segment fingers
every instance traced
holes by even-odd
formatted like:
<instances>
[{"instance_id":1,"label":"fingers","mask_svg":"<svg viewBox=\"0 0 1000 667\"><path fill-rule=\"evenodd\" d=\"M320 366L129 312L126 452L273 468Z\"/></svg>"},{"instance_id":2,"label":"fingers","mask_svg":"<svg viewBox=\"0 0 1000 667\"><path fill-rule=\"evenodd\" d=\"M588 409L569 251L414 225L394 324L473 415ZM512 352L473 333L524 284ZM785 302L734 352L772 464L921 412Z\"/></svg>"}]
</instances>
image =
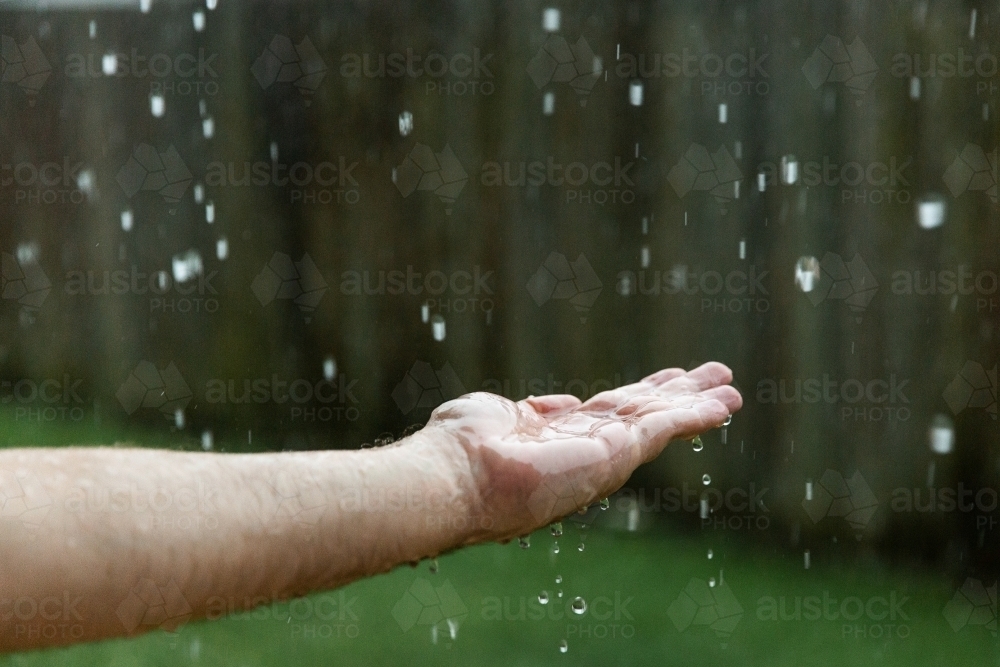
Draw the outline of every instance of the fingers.
<instances>
[{"instance_id":1,"label":"fingers","mask_svg":"<svg viewBox=\"0 0 1000 667\"><path fill-rule=\"evenodd\" d=\"M713 399L717 400L726 406L731 415L741 409L743 402L742 397L736 389L729 385L724 385L702 391L698 395L704 399Z\"/></svg>"},{"instance_id":2,"label":"fingers","mask_svg":"<svg viewBox=\"0 0 1000 667\"><path fill-rule=\"evenodd\" d=\"M567 394L554 394L524 399L522 402L526 403L536 410L540 414L549 414L555 412L571 410L581 405L581 401L575 396Z\"/></svg>"},{"instance_id":3,"label":"fingers","mask_svg":"<svg viewBox=\"0 0 1000 667\"><path fill-rule=\"evenodd\" d=\"M717 362L708 362L680 376L667 381L658 387L656 391L661 395L668 396L686 393L696 393L722 385L726 385L732 381L732 371L726 366Z\"/></svg>"},{"instance_id":4,"label":"fingers","mask_svg":"<svg viewBox=\"0 0 1000 667\"><path fill-rule=\"evenodd\" d=\"M721 425L731 413L728 404L714 398L701 401L688 406L652 411L641 417L637 423L639 440L643 453L643 461L649 461L656 457L672 439L688 439Z\"/></svg>"},{"instance_id":5,"label":"fingers","mask_svg":"<svg viewBox=\"0 0 1000 667\"><path fill-rule=\"evenodd\" d=\"M681 376L685 374L684 369L678 368L667 368L656 372L642 379L642 382L657 385L661 384L667 381Z\"/></svg>"}]
</instances>

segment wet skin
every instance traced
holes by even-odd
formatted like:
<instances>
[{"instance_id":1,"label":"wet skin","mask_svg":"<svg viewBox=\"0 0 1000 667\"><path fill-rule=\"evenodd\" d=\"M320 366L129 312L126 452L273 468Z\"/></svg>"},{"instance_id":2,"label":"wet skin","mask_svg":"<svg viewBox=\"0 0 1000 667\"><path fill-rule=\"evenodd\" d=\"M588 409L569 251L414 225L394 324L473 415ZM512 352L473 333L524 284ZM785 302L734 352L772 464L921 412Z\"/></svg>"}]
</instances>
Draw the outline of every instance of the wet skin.
<instances>
[{"instance_id":1,"label":"wet skin","mask_svg":"<svg viewBox=\"0 0 1000 667\"><path fill-rule=\"evenodd\" d=\"M729 385L733 375L728 367L712 361L688 372L676 368L661 370L636 383L598 394L584 402L571 395L547 395L515 402L493 394L475 393L447 402L434 411L425 430L454 443L456 466L468 465L475 530L464 543L510 539L551 523L618 490L638 466L655 458L671 440L690 438L720 425L743 405L739 392Z\"/></svg>"}]
</instances>

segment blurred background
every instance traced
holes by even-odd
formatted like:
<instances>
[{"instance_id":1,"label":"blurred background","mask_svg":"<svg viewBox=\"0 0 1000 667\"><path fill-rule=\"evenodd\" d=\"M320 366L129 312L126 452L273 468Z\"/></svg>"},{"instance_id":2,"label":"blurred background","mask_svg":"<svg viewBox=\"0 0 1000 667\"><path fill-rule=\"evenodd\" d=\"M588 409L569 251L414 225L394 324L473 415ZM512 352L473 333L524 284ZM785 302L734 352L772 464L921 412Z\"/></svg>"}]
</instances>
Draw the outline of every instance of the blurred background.
<instances>
[{"instance_id":1,"label":"blurred background","mask_svg":"<svg viewBox=\"0 0 1000 667\"><path fill-rule=\"evenodd\" d=\"M196 624L134 640L0 659L11 664L345 663L397 659L433 664L707 662L749 664L938 664L944 659L997 663L998 456L996 323L1000 312L997 189L1000 9L984 1L575 3L142 1L0 3L0 184L2 275L0 362L4 445L135 444L232 452L364 447L389 441L425 422L433 406L465 392L592 395L663 368L719 360L731 366L746 407L701 444L677 442L608 503L568 522L564 536L536 535L530 549L483 547L442 558L439 572L407 569L344 589L359 600L338 622L279 613ZM407 595L434 611L408 619ZM576 596L592 602L583 615L568 606Z\"/></svg>"}]
</instances>

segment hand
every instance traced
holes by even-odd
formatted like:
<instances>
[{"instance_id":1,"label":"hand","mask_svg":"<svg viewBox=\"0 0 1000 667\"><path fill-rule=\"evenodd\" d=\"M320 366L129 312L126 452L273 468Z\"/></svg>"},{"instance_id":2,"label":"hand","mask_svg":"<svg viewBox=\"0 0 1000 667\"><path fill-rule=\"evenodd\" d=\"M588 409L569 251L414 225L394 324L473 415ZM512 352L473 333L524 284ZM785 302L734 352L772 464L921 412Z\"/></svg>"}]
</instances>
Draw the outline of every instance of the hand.
<instances>
[{"instance_id":1,"label":"hand","mask_svg":"<svg viewBox=\"0 0 1000 667\"><path fill-rule=\"evenodd\" d=\"M742 396L729 384L733 378L730 368L712 361L688 372L677 368L661 370L636 383L598 394L583 403L573 395L548 395L515 402L486 392L472 393L440 405L433 413L426 428L440 433L455 446L455 460L460 469L468 468L469 486L473 491L473 522L479 529L465 539L466 544L490 540L507 540L542 527L617 491L640 464L653 460L671 440L691 438L719 425L742 406Z\"/></svg>"}]
</instances>

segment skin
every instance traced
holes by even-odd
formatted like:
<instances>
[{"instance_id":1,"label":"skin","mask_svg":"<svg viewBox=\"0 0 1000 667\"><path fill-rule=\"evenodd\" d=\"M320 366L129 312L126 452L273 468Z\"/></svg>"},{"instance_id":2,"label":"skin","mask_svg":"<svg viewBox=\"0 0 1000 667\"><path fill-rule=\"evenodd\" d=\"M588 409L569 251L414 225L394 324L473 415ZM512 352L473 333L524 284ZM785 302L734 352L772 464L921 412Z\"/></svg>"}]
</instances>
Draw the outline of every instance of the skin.
<instances>
[{"instance_id":1,"label":"skin","mask_svg":"<svg viewBox=\"0 0 1000 667\"><path fill-rule=\"evenodd\" d=\"M237 455L176 452L129 448L10 449L0 453L0 651L13 651L137 634L158 628L173 632L194 618L218 619L227 613L325 590L467 545L511 539L552 523L618 490L638 466L655 458L671 440L688 439L718 426L743 404L728 367L712 362L691 371L664 369L637 383L601 393L583 403L570 395L548 395L515 402L487 393L472 393L439 406L423 430L390 446L366 450Z\"/></svg>"}]
</instances>

